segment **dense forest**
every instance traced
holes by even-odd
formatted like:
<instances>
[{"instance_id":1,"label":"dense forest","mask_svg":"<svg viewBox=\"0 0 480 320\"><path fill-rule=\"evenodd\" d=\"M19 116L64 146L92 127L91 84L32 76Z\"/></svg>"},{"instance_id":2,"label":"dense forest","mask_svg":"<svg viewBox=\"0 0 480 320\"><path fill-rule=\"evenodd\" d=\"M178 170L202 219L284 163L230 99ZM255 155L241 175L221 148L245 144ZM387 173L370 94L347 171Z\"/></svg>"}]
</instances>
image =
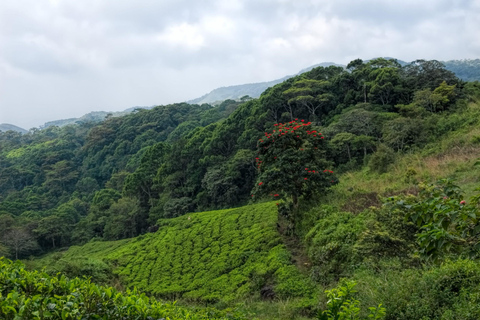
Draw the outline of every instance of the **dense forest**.
<instances>
[{"instance_id":1,"label":"dense forest","mask_svg":"<svg viewBox=\"0 0 480 320\"><path fill-rule=\"evenodd\" d=\"M100 123L88 122L21 133L10 131L0 134L0 255L19 260L50 253L40 264L34 258L29 266L51 265L53 273L60 271L73 276L89 275L107 285L119 281L128 287L136 286L162 299L178 299L226 306L251 296L258 300L293 299L283 313L328 319L341 310L355 317L395 319L477 319L480 313L477 307L480 270L476 263L480 248L479 197L475 194L477 170L480 82L462 82L440 62L419 60L403 66L396 61L381 58L364 62L357 58L345 68L335 66L315 68L267 89L258 99L227 100L217 106L178 104L142 109L120 117L110 117ZM187 271L179 271L178 282L167 280L191 253L206 265L205 251L215 247L220 243L215 264L204 267L219 271L199 280L211 287L188 286ZM185 224L197 219L193 212L237 208L251 204L256 209L239 209L237 217L229 219L228 210L217 211L216 216L198 216L198 224ZM149 253L162 247L170 267L155 268L150 262ZM142 243L123 241L118 252L103 251L102 242L133 238ZM151 287L142 276L149 267L159 273L144 276L166 285ZM344 297L338 306L318 298L326 288L328 297ZM206 271L190 260L192 274ZM121 258L134 255L141 247L143 253L128 261ZM266 242L256 240L255 233L262 234ZM96 272L85 272L92 262ZM74 260L83 255L94 260ZM356 290L363 307L353 297ZM182 252L191 245L193 252ZM156 249L146 249L155 242ZM457 183L445 178L457 178Z\"/></svg>"}]
</instances>

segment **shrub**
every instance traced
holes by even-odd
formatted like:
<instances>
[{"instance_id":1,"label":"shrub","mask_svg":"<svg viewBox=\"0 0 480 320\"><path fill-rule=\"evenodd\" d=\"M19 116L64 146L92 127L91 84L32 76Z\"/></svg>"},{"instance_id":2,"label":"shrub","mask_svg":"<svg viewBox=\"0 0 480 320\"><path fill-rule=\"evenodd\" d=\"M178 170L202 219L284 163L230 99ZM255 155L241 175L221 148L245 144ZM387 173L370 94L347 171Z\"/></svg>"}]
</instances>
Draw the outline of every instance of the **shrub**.
<instances>
[{"instance_id":1,"label":"shrub","mask_svg":"<svg viewBox=\"0 0 480 320\"><path fill-rule=\"evenodd\" d=\"M377 149L377 150L370 158L368 165L369 169L375 172L382 173L387 172L388 168L395 160L395 154L393 150L384 144L380 144Z\"/></svg>"},{"instance_id":2,"label":"shrub","mask_svg":"<svg viewBox=\"0 0 480 320\"><path fill-rule=\"evenodd\" d=\"M421 190L418 197L410 196L391 197L387 203L394 210L398 210L404 214L406 219L410 220L418 226L419 230L417 237L420 253L426 258L436 259L444 254L452 251L459 252L465 252L476 257L480 252L480 214L478 206L480 194L473 196L468 202L463 199L463 191L450 180L444 179L432 185L420 185Z\"/></svg>"}]
</instances>

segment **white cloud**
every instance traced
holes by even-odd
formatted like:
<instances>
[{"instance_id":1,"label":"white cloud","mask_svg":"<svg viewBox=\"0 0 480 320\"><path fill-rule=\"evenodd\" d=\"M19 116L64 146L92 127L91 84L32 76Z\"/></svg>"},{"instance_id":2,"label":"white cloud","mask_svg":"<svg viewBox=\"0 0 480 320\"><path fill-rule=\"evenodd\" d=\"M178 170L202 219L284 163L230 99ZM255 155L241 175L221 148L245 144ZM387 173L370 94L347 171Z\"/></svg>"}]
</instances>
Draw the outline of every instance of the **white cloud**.
<instances>
[{"instance_id":1,"label":"white cloud","mask_svg":"<svg viewBox=\"0 0 480 320\"><path fill-rule=\"evenodd\" d=\"M480 29L480 0L317 0L303 1L281 0L208 0L202 1L180 0L81 0L1 0L0 9L0 122L10 122L27 127L39 125L48 120L83 114L95 109L119 110L136 105L160 104L191 99L220 86L270 80L294 73L310 65L326 61L345 63L358 57L366 59L378 56L390 56L409 61L420 58L445 60L467 58L478 58L480 54L480 41L476 31Z\"/></svg>"},{"instance_id":2,"label":"white cloud","mask_svg":"<svg viewBox=\"0 0 480 320\"><path fill-rule=\"evenodd\" d=\"M172 26L167 28L167 30L158 36L157 39L158 40L172 46L176 47L185 48L193 50L197 50L201 48L204 44L205 40L203 36L196 26L185 23L180 24Z\"/></svg>"}]
</instances>

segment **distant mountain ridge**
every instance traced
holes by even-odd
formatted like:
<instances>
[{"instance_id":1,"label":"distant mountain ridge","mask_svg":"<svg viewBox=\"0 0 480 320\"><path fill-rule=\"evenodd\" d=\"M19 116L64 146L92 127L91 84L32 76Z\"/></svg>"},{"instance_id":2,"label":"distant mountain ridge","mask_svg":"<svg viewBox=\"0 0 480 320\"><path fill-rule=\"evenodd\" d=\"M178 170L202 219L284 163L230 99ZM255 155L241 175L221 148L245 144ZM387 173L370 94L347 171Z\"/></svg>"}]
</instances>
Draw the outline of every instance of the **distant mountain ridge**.
<instances>
[{"instance_id":1,"label":"distant mountain ridge","mask_svg":"<svg viewBox=\"0 0 480 320\"><path fill-rule=\"evenodd\" d=\"M292 77L309 71L317 67L322 67L337 66L346 68L346 65L329 62L325 62L316 64L301 70L296 75L289 75L275 80L264 82L236 85L217 88L206 94L198 98L186 101L191 104L216 104L228 99L237 100L245 96L253 98L258 98L266 89L284 81ZM480 81L480 59L465 59L459 60L440 61L445 64L447 70L454 72L459 78L465 81ZM115 112L97 111L88 113L79 118L74 118L64 119L46 122L41 128L46 128L52 126L63 126L77 123L88 122L102 122L108 115L116 117L128 114L138 108L149 109L153 107L140 106L142 107L133 107L123 111ZM1 124L0 131L14 130L26 134L27 130L8 124ZM396 59L402 66L408 64L408 62ZM385 57L385 59L395 59L390 57Z\"/></svg>"},{"instance_id":2,"label":"distant mountain ridge","mask_svg":"<svg viewBox=\"0 0 480 320\"><path fill-rule=\"evenodd\" d=\"M123 111L114 112L98 111L94 111L84 115L82 117L57 120L47 122L40 128L46 128L52 126L57 126L61 127L64 126L78 123L93 122L100 122L104 120L109 116L113 117L117 117L125 115L130 113L137 109L150 109L154 107L138 106L136 107L129 108Z\"/></svg>"},{"instance_id":3,"label":"distant mountain ridge","mask_svg":"<svg viewBox=\"0 0 480 320\"><path fill-rule=\"evenodd\" d=\"M223 87L218 88L198 98L187 101L187 103L194 104L212 103L214 104L228 99L237 100L244 96L249 96L252 98L258 98L266 89L282 82L294 76L294 75L289 75L278 79L266 82L253 83ZM345 67L346 66L330 62L325 62L301 70L295 75L297 75L311 70L312 69L321 66L326 67L334 65L335 66Z\"/></svg>"},{"instance_id":4,"label":"distant mountain ridge","mask_svg":"<svg viewBox=\"0 0 480 320\"><path fill-rule=\"evenodd\" d=\"M453 72L461 79L465 81L480 81L480 59L464 59L462 60L451 60L443 62L448 70Z\"/></svg>"},{"instance_id":5,"label":"distant mountain ridge","mask_svg":"<svg viewBox=\"0 0 480 320\"><path fill-rule=\"evenodd\" d=\"M4 124L0 124L0 131L4 132L8 131L12 131L19 132L23 134L28 132L28 131L24 129L14 125L10 124L2 123Z\"/></svg>"},{"instance_id":6,"label":"distant mountain ridge","mask_svg":"<svg viewBox=\"0 0 480 320\"><path fill-rule=\"evenodd\" d=\"M290 75L273 81L221 87L216 89L198 98L186 102L198 104L207 103L215 103L229 99L237 100L247 95L253 98L257 98L268 88L284 81L296 75ZM469 60L468 58L463 60L459 60L439 61L445 64L447 70L454 72L459 78L465 81L471 81L480 80L480 59ZM346 68L346 65L334 63L335 62L325 62L323 63L317 64L301 70L297 75L303 73L307 72L317 67L339 66L340 67ZM409 63L398 59L396 60L403 66ZM385 59L396 59L389 57L385 57ZM370 60L365 60L366 62Z\"/></svg>"}]
</instances>

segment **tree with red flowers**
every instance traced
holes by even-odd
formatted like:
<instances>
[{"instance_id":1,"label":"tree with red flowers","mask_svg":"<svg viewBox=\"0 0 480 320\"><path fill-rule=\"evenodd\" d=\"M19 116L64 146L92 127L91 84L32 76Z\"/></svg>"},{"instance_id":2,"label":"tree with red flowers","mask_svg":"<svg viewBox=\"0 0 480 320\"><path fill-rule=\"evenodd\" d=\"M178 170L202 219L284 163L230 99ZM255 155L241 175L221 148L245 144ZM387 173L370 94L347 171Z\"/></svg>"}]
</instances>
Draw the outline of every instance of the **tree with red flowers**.
<instances>
[{"instance_id":1,"label":"tree with red flowers","mask_svg":"<svg viewBox=\"0 0 480 320\"><path fill-rule=\"evenodd\" d=\"M276 199L292 200L294 216L297 212L300 199L324 193L331 186L337 182L331 170L331 164L325 158L325 143L323 134L312 126L311 122L296 119L287 123L281 123L275 124L271 132L266 132L263 138L258 140L256 162L259 175L257 183L252 192L253 199L264 196L270 196Z\"/></svg>"}]
</instances>

